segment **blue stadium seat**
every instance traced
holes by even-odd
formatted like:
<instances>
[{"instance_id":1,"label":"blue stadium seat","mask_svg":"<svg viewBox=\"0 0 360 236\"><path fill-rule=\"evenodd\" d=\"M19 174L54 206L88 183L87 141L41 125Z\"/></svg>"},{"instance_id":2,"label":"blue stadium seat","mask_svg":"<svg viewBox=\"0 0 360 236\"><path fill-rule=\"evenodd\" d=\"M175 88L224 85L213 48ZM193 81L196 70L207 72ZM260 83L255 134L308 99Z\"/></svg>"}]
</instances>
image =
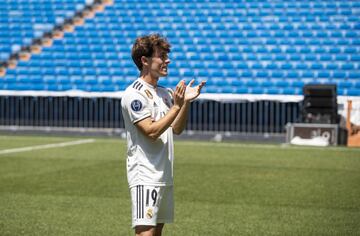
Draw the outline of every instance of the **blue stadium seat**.
<instances>
[{"instance_id":1,"label":"blue stadium seat","mask_svg":"<svg viewBox=\"0 0 360 236\"><path fill-rule=\"evenodd\" d=\"M360 81L358 80L357 80L354 85L354 88L359 89L360 89Z\"/></svg>"},{"instance_id":2,"label":"blue stadium seat","mask_svg":"<svg viewBox=\"0 0 360 236\"><path fill-rule=\"evenodd\" d=\"M360 96L360 89L353 88L349 88L347 91L347 95L350 96Z\"/></svg>"},{"instance_id":3,"label":"blue stadium seat","mask_svg":"<svg viewBox=\"0 0 360 236\"><path fill-rule=\"evenodd\" d=\"M318 72L318 76L316 77L321 78L330 78L330 72L325 70L324 71L320 71Z\"/></svg>"},{"instance_id":4,"label":"blue stadium seat","mask_svg":"<svg viewBox=\"0 0 360 236\"><path fill-rule=\"evenodd\" d=\"M291 54L290 56L290 60L293 61L301 61L301 55L297 54Z\"/></svg>"},{"instance_id":5,"label":"blue stadium seat","mask_svg":"<svg viewBox=\"0 0 360 236\"><path fill-rule=\"evenodd\" d=\"M354 54L356 55L351 55L351 61L358 62L360 61L360 55L358 54Z\"/></svg>"},{"instance_id":6,"label":"blue stadium seat","mask_svg":"<svg viewBox=\"0 0 360 236\"><path fill-rule=\"evenodd\" d=\"M303 88L305 84L306 83L300 80L296 81L293 81L291 84L292 87L297 88Z\"/></svg>"},{"instance_id":7,"label":"blue stadium seat","mask_svg":"<svg viewBox=\"0 0 360 236\"><path fill-rule=\"evenodd\" d=\"M299 91L301 91L296 89L296 88L289 87L285 87L283 90L282 94L289 95L295 95L299 94Z\"/></svg>"},{"instance_id":8,"label":"blue stadium seat","mask_svg":"<svg viewBox=\"0 0 360 236\"><path fill-rule=\"evenodd\" d=\"M260 87L267 88L275 85L269 80L261 80L263 81L259 81L259 84L262 86Z\"/></svg>"},{"instance_id":9,"label":"blue stadium seat","mask_svg":"<svg viewBox=\"0 0 360 236\"><path fill-rule=\"evenodd\" d=\"M271 95L275 95L280 94L282 93L282 89L278 88L270 87L272 88L269 88L265 89L266 93Z\"/></svg>"},{"instance_id":10,"label":"blue stadium seat","mask_svg":"<svg viewBox=\"0 0 360 236\"><path fill-rule=\"evenodd\" d=\"M270 64L266 65L266 69L275 70L275 69L279 69L277 64L275 63L268 63Z\"/></svg>"},{"instance_id":11,"label":"blue stadium seat","mask_svg":"<svg viewBox=\"0 0 360 236\"><path fill-rule=\"evenodd\" d=\"M302 73L302 77L305 78L311 78L309 79L314 78L315 78L315 73L312 71L305 71Z\"/></svg>"},{"instance_id":12,"label":"blue stadium seat","mask_svg":"<svg viewBox=\"0 0 360 236\"><path fill-rule=\"evenodd\" d=\"M343 89L344 88L351 88L352 87L352 83L348 81L344 81L340 80L337 84L339 88Z\"/></svg>"},{"instance_id":13,"label":"blue stadium seat","mask_svg":"<svg viewBox=\"0 0 360 236\"><path fill-rule=\"evenodd\" d=\"M342 79L346 78L346 73L342 71L335 71L333 74L333 78L338 78Z\"/></svg>"},{"instance_id":14,"label":"blue stadium seat","mask_svg":"<svg viewBox=\"0 0 360 236\"><path fill-rule=\"evenodd\" d=\"M296 71L288 71L287 75L285 76L289 79L295 79L299 78L299 73Z\"/></svg>"},{"instance_id":15,"label":"blue stadium seat","mask_svg":"<svg viewBox=\"0 0 360 236\"><path fill-rule=\"evenodd\" d=\"M290 63L285 63L281 65L280 68L284 70L288 70L293 68L293 65Z\"/></svg>"},{"instance_id":16,"label":"blue stadium seat","mask_svg":"<svg viewBox=\"0 0 360 236\"><path fill-rule=\"evenodd\" d=\"M254 88L250 88L249 91L250 93L255 94L263 94L264 92L264 88L260 87L256 87Z\"/></svg>"},{"instance_id":17,"label":"blue stadium seat","mask_svg":"<svg viewBox=\"0 0 360 236\"><path fill-rule=\"evenodd\" d=\"M240 94L248 94L249 93L249 89L245 87L235 87L235 93Z\"/></svg>"},{"instance_id":18,"label":"blue stadium seat","mask_svg":"<svg viewBox=\"0 0 360 236\"><path fill-rule=\"evenodd\" d=\"M281 70L274 70L271 75L272 78L283 78L284 76L284 72Z\"/></svg>"},{"instance_id":19,"label":"blue stadium seat","mask_svg":"<svg viewBox=\"0 0 360 236\"><path fill-rule=\"evenodd\" d=\"M323 69L323 67L322 63L312 63L310 67L310 69L317 70Z\"/></svg>"},{"instance_id":20,"label":"blue stadium seat","mask_svg":"<svg viewBox=\"0 0 360 236\"><path fill-rule=\"evenodd\" d=\"M331 54L323 54L321 55L320 56L320 61L331 61L332 59L332 58Z\"/></svg>"},{"instance_id":21,"label":"blue stadium seat","mask_svg":"<svg viewBox=\"0 0 360 236\"><path fill-rule=\"evenodd\" d=\"M245 82L246 87L259 87L260 86L259 82L258 82L255 80L249 80Z\"/></svg>"},{"instance_id":22,"label":"blue stadium seat","mask_svg":"<svg viewBox=\"0 0 360 236\"><path fill-rule=\"evenodd\" d=\"M352 71L354 72L350 72L348 77L350 78L348 79L360 79L360 71Z\"/></svg>"},{"instance_id":23,"label":"blue stadium seat","mask_svg":"<svg viewBox=\"0 0 360 236\"><path fill-rule=\"evenodd\" d=\"M243 81L236 78L230 80L230 85L233 87L239 87L244 86L244 82Z\"/></svg>"},{"instance_id":24,"label":"blue stadium seat","mask_svg":"<svg viewBox=\"0 0 360 236\"><path fill-rule=\"evenodd\" d=\"M329 63L326 65L326 69L331 70L337 70L339 67L339 65L335 63Z\"/></svg>"}]
</instances>

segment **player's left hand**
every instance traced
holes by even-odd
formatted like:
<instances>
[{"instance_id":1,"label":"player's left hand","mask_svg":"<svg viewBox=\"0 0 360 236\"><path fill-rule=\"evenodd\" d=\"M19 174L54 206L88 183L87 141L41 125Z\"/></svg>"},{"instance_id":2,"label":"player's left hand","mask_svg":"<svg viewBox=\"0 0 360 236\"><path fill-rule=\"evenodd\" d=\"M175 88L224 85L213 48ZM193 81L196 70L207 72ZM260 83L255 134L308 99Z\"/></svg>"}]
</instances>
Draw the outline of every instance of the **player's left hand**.
<instances>
[{"instance_id":1,"label":"player's left hand","mask_svg":"<svg viewBox=\"0 0 360 236\"><path fill-rule=\"evenodd\" d=\"M202 81L200 84L194 87L192 87L195 81L196 80L192 79L187 86L185 92L185 102L190 102L197 98L200 95L202 87L206 84L206 81Z\"/></svg>"}]
</instances>

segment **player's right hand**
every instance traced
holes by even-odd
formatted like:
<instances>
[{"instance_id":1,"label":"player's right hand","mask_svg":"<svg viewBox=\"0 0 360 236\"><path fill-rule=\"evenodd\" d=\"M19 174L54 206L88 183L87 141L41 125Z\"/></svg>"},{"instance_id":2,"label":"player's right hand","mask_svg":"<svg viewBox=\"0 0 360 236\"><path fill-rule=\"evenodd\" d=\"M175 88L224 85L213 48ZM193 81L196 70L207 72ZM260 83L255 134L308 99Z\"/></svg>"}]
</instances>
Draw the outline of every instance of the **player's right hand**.
<instances>
[{"instance_id":1,"label":"player's right hand","mask_svg":"<svg viewBox=\"0 0 360 236\"><path fill-rule=\"evenodd\" d=\"M184 80L181 80L176 87L174 92L173 94L174 106L179 106L181 108L183 106L184 102L185 95L186 85Z\"/></svg>"}]
</instances>

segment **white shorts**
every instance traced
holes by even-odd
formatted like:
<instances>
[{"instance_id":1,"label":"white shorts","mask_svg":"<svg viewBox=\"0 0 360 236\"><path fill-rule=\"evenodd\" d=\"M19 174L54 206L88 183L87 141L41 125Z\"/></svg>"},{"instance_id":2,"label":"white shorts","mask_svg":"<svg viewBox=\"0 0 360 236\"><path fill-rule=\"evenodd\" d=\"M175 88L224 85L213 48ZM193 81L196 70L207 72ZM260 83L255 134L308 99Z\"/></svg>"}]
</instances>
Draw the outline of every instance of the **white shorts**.
<instances>
[{"instance_id":1,"label":"white shorts","mask_svg":"<svg viewBox=\"0 0 360 236\"><path fill-rule=\"evenodd\" d=\"M137 185L130 189L132 204L132 227L140 225L144 225L155 226L159 223L172 223L174 218L173 186L157 186Z\"/></svg>"}]
</instances>

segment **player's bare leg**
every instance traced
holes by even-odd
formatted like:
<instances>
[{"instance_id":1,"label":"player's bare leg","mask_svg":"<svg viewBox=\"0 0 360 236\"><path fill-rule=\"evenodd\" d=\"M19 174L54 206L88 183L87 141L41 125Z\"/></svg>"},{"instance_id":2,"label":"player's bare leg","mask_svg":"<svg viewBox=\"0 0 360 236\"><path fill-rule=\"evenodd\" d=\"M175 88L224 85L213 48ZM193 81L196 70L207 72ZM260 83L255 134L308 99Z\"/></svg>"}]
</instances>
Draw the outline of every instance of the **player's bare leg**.
<instances>
[{"instance_id":1,"label":"player's bare leg","mask_svg":"<svg viewBox=\"0 0 360 236\"><path fill-rule=\"evenodd\" d=\"M156 236L156 227L152 226L136 226L135 228L135 232L136 236Z\"/></svg>"},{"instance_id":2,"label":"player's bare leg","mask_svg":"<svg viewBox=\"0 0 360 236\"><path fill-rule=\"evenodd\" d=\"M164 224L165 223L159 223L158 225L157 223L156 229L155 236L161 236L162 235L162 231Z\"/></svg>"},{"instance_id":3,"label":"player's bare leg","mask_svg":"<svg viewBox=\"0 0 360 236\"><path fill-rule=\"evenodd\" d=\"M136 226L135 229L136 236L160 236L162 235L162 231L164 224L162 223L158 224L157 223L156 227L152 226Z\"/></svg>"}]
</instances>

